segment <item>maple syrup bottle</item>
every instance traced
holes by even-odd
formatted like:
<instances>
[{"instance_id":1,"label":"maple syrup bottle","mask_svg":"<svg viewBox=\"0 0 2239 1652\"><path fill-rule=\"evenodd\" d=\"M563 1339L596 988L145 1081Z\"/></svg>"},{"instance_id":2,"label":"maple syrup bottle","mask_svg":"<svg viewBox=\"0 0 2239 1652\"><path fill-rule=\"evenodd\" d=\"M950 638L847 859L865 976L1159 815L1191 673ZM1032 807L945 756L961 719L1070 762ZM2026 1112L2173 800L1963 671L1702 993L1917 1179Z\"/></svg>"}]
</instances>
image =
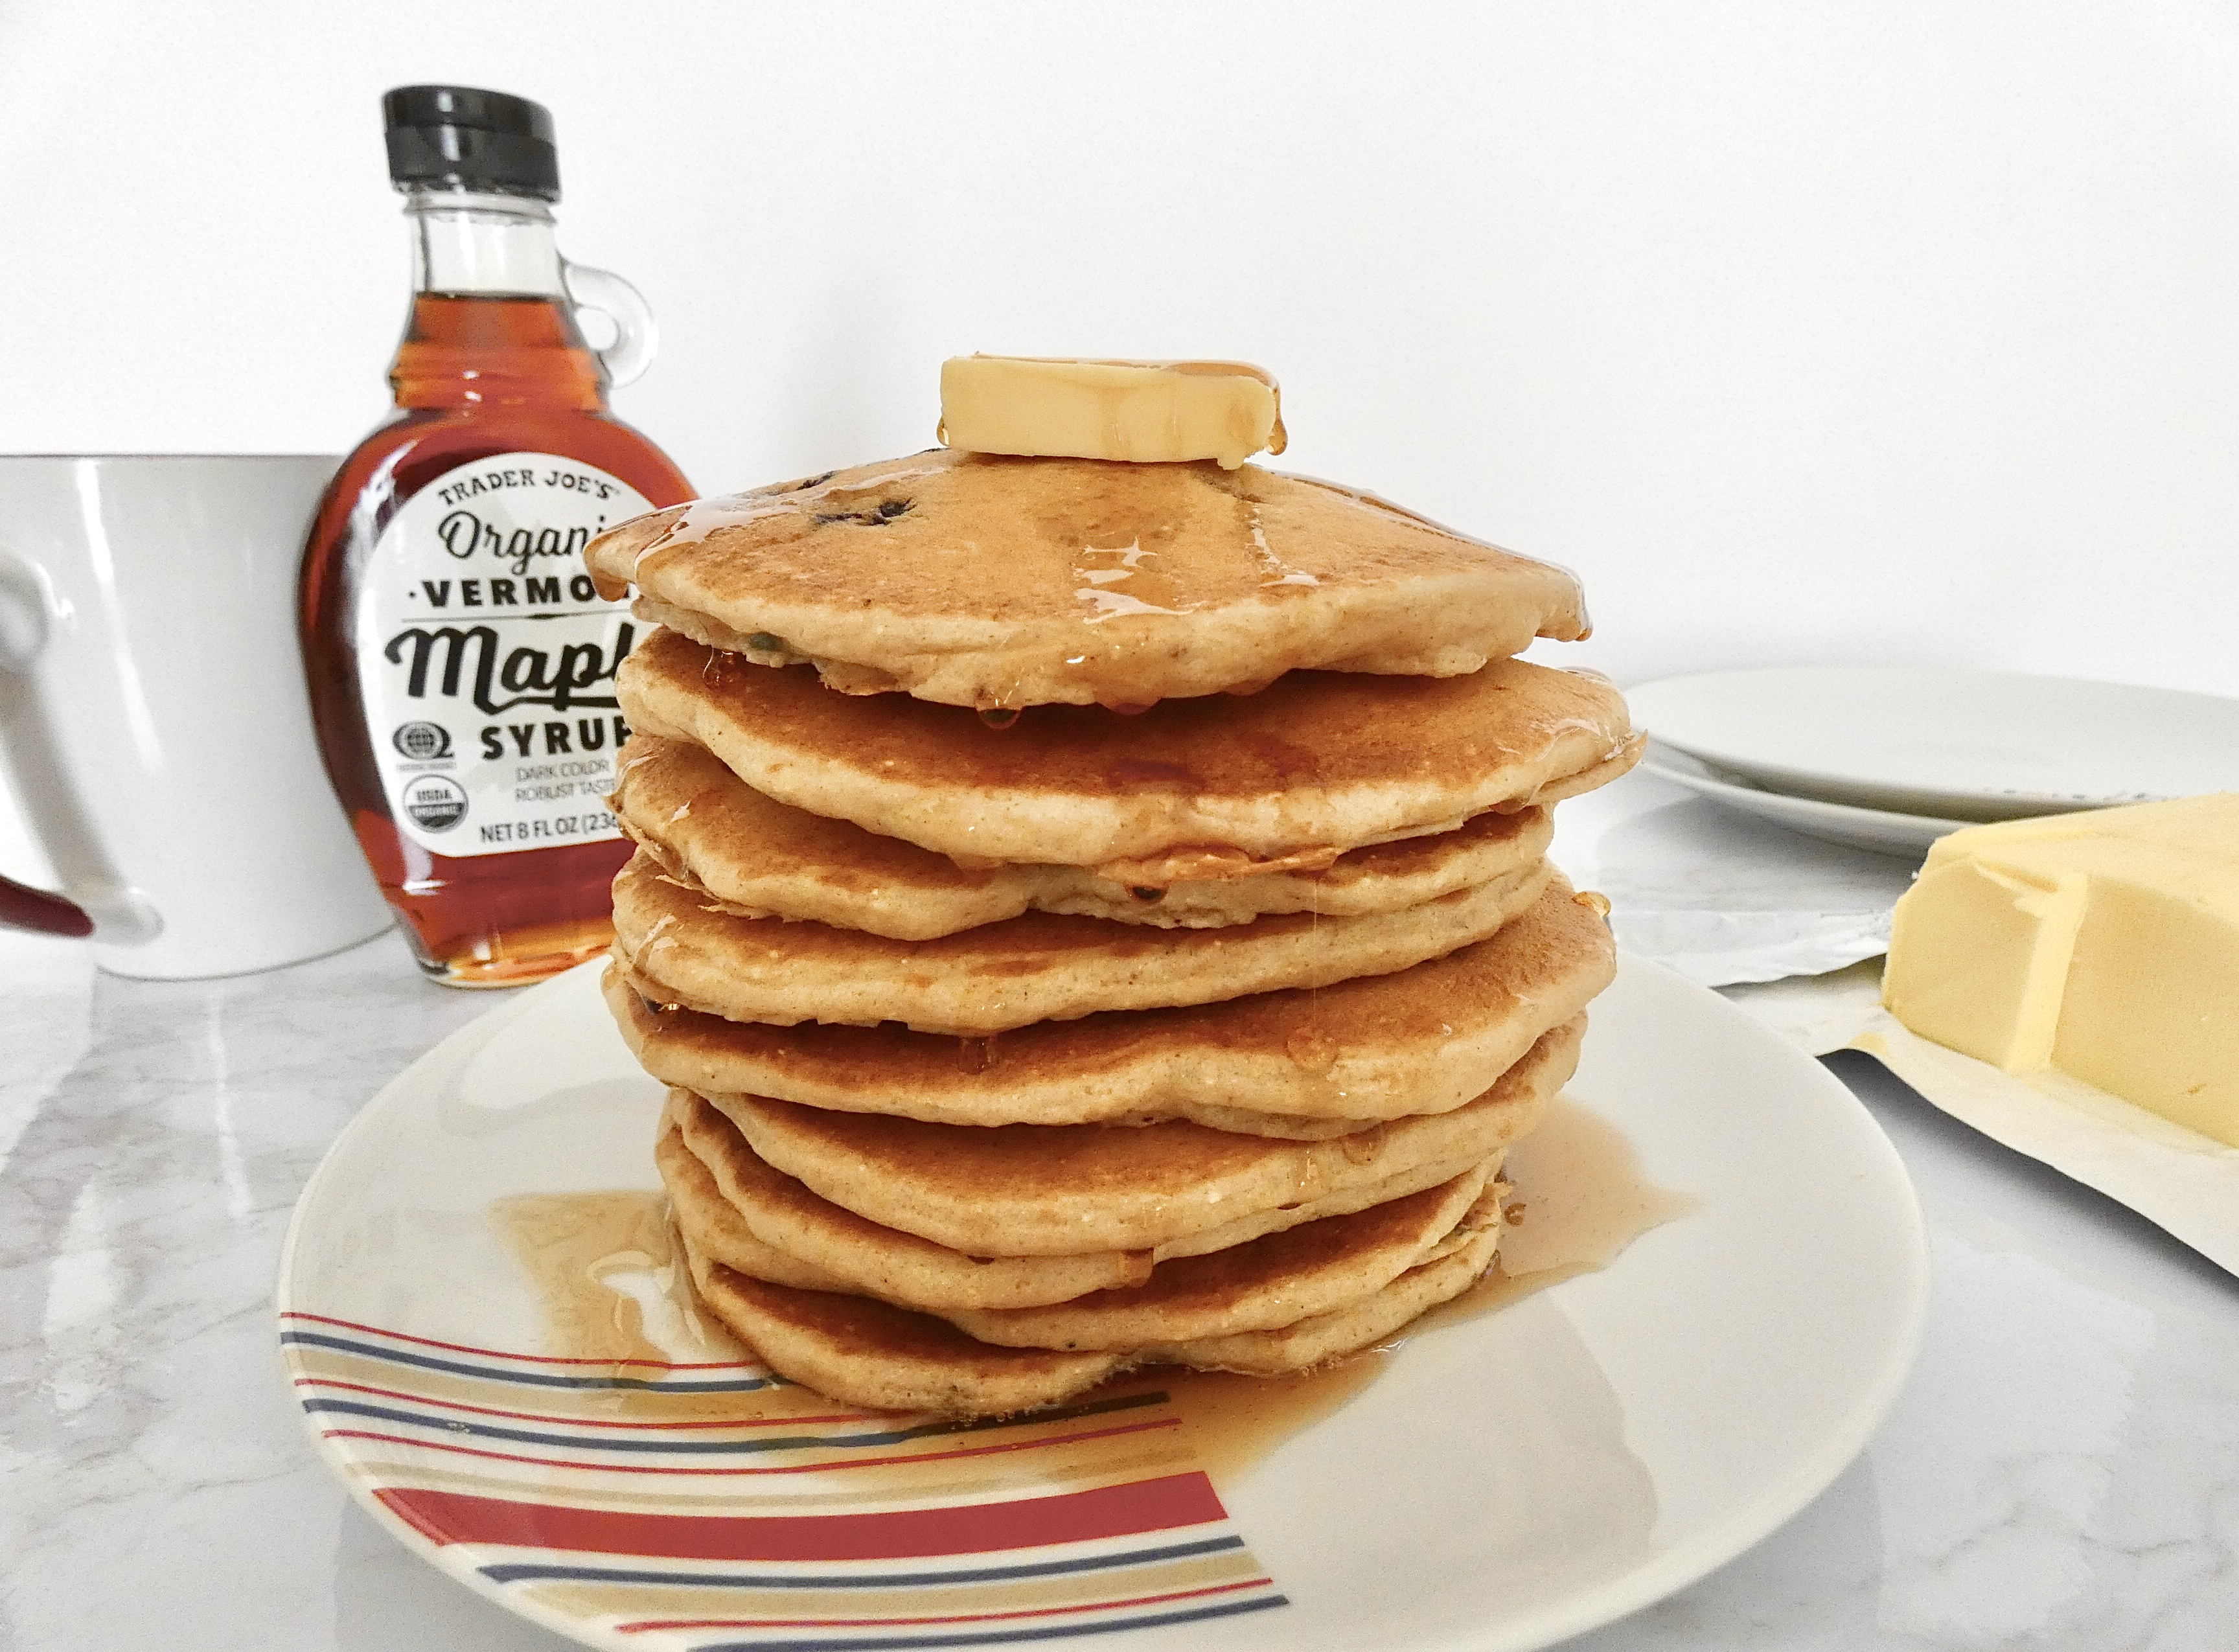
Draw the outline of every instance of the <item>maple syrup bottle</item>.
<instances>
[{"instance_id":1,"label":"maple syrup bottle","mask_svg":"<svg viewBox=\"0 0 2239 1652\"><path fill-rule=\"evenodd\" d=\"M615 781L615 753L627 733L613 680L637 632L622 604L599 600L581 556L590 538L633 515L692 496L683 476L649 441L608 414L606 390L641 371L654 341L643 301L619 278L564 262L555 247L549 205L560 194L550 117L540 105L501 92L415 85L383 97L390 177L406 196L415 267L411 314L390 373L396 409L344 462L321 503L304 554L298 615L316 724L327 770L375 874L429 976L456 986L507 986L541 979L599 953L612 939L610 881L631 853L604 800ZM595 354L577 328L576 303L612 317L615 343Z\"/></svg>"}]
</instances>

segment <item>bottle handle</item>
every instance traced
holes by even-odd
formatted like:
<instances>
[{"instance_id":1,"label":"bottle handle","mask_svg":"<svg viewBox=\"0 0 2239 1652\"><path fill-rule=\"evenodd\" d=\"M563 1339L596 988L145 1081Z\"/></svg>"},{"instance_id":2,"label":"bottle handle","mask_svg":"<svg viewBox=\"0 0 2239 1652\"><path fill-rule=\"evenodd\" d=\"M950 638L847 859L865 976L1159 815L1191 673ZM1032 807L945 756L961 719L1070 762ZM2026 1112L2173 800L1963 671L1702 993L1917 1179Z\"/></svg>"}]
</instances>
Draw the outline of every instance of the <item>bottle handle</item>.
<instances>
[{"instance_id":1,"label":"bottle handle","mask_svg":"<svg viewBox=\"0 0 2239 1652\"><path fill-rule=\"evenodd\" d=\"M162 933L162 918L144 894L124 881L98 844L88 811L72 787L33 670L61 616L50 577L37 562L0 546L0 737L32 831L63 879L64 891L56 894L0 876L0 927L94 939L109 945L143 945Z\"/></svg>"},{"instance_id":2,"label":"bottle handle","mask_svg":"<svg viewBox=\"0 0 2239 1652\"><path fill-rule=\"evenodd\" d=\"M658 327L651 310L641 295L621 276L588 266L562 262L562 281L569 300L575 306L604 314L615 323L616 336L613 343L595 352L613 386L625 385L641 376L659 346Z\"/></svg>"}]
</instances>

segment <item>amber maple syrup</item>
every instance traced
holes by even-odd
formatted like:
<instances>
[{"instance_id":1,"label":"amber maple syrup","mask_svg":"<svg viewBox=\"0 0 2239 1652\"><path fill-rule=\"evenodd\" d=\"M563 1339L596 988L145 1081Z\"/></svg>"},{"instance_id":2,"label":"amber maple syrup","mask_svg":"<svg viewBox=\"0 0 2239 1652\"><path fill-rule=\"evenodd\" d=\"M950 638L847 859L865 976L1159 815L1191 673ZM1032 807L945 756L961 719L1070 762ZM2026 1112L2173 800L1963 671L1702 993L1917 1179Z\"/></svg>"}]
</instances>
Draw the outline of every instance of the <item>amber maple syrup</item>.
<instances>
[{"instance_id":1,"label":"amber maple syrup","mask_svg":"<svg viewBox=\"0 0 2239 1652\"><path fill-rule=\"evenodd\" d=\"M1503 1173L1511 1188L1499 1263L1467 1292L1428 1311L1384 1343L1306 1374L1272 1377L1155 1365L1113 1378L1111 1394L1163 1392L1174 1408L1184 1450L1221 1487L1242 1478L1266 1456L1369 1390L1407 1339L1499 1310L1566 1279L1607 1266L1638 1236L1701 1207L1697 1197L1655 1184L1623 1131L1587 1107L1564 1097L1510 1156ZM544 1351L575 1358L701 1362L750 1357L697 1299L663 1193L644 1190L512 1196L492 1204L488 1217L522 1268L548 1332ZM721 1415L741 1421L830 1409L810 1390L788 1386L721 1400ZM610 1402L621 1410L654 1402L620 1390ZM1118 1440L1084 1450L1123 1455L1137 1446Z\"/></svg>"},{"instance_id":2,"label":"amber maple syrup","mask_svg":"<svg viewBox=\"0 0 2239 1652\"><path fill-rule=\"evenodd\" d=\"M690 497L684 477L651 442L608 411L608 365L649 351L649 322L626 285L560 260L547 202L558 194L548 117L522 100L456 88L409 88L388 97L391 167L415 231L415 289L407 328L390 373L396 410L346 461L323 498L307 545L298 614L316 728L329 776L382 892L398 912L423 970L453 985L509 985L540 979L598 953L612 940L610 880L631 853L605 803L625 729L612 676L638 634L623 607L598 600L580 554L590 537L634 514ZM578 328L570 292L585 290L618 324L617 347L595 354Z\"/></svg>"}]
</instances>

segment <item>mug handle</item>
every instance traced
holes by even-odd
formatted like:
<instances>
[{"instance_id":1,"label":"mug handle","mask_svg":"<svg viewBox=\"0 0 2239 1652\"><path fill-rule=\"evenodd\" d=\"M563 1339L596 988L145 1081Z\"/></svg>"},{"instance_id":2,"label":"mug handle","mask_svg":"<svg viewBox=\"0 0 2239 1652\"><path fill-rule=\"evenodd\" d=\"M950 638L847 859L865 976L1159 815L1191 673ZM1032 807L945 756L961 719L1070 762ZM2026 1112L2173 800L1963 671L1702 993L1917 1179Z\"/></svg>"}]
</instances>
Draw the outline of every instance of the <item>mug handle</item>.
<instances>
[{"instance_id":1,"label":"mug handle","mask_svg":"<svg viewBox=\"0 0 2239 1652\"><path fill-rule=\"evenodd\" d=\"M658 348L658 328L650 309L641 294L623 278L610 272L567 262L562 266L562 281L570 302L576 307L607 315L617 328L615 342L595 352L613 386L628 385L643 374Z\"/></svg>"},{"instance_id":2,"label":"mug handle","mask_svg":"<svg viewBox=\"0 0 2239 1652\"><path fill-rule=\"evenodd\" d=\"M89 937L94 931L93 920L84 911L62 895L37 889L0 874L0 928L19 929L75 938Z\"/></svg>"},{"instance_id":3,"label":"mug handle","mask_svg":"<svg viewBox=\"0 0 2239 1652\"><path fill-rule=\"evenodd\" d=\"M100 847L86 808L72 790L34 674L34 666L49 642L59 612L49 575L37 562L0 546L0 736L32 830L63 878L64 892L50 892L0 876L0 926L76 937L92 936L107 945L143 945L162 933L162 919L145 895L125 882Z\"/></svg>"}]
</instances>

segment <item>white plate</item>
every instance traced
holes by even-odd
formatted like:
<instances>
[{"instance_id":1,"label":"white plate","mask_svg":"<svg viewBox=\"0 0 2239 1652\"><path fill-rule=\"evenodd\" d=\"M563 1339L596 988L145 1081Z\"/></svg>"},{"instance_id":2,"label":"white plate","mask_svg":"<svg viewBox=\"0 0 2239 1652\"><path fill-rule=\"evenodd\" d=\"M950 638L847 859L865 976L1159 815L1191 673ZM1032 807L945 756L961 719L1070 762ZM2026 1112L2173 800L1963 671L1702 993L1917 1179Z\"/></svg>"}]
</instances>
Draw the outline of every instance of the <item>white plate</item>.
<instances>
[{"instance_id":1,"label":"white plate","mask_svg":"<svg viewBox=\"0 0 2239 1652\"><path fill-rule=\"evenodd\" d=\"M949 1647L1125 1632L1128 1643L1237 1652L1505 1651L1544 1646L1635 1610L1702 1576L1773 1530L1830 1482L1868 1439L1910 1364L1928 1277L1917 1204L1888 1139L1837 1080L1738 1010L1658 967L1629 959L1601 1001L1571 1095L1623 1127L1654 1180L1699 1196L1702 1208L1640 1238L1615 1263L1505 1309L1422 1330L1341 1407L1240 1470L1208 1483L1150 1399L908 1438L876 1419L828 1419L813 1439L775 1438L722 1420L725 1393L761 1379L750 1366L616 1368L544 1347L535 1300L483 1213L502 1195L654 1185L648 1162L659 1098L608 1028L591 965L534 991L447 1040L389 1085L340 1137L300 1201L276 1287L282 1346L317 1449L374 1516L432 1563L523 1615L596 1647ZM1166 1464L1080 1491L1030 1465L1066 1429L1166 1442ZM923 1463L938 1459L953 1483L928 1489Z\"/></svg>"},{"instance_id":2,"label":"white plate","mask_svg":"<svg viewBox=\"0 0 2239 1652\"><path fill-rule=\"evenodd\" d=\"M1966 670L1894 667L1839 667L1726 672L1666 679L1626 691L1635 725L1719 771L1776 790L1832 803L1924 816L1985 821L2239 788L2239 699L2087 681Z\"/></svg>"},{"instance_id":3,"label":"white plate","mask_svg":"<svg viewBox=\"0 0 2239 1652\"><path fill-rule=\"evenodd\" d=\"M1936 839L1969 822L1855 806L1772 791L1737 780L1722 779L1707 766L1687 754L1651 742L1638 766L1645 772L1683 786L1716 803L1829 842L1918 861Z\"/></svg>"}]
</instances>

